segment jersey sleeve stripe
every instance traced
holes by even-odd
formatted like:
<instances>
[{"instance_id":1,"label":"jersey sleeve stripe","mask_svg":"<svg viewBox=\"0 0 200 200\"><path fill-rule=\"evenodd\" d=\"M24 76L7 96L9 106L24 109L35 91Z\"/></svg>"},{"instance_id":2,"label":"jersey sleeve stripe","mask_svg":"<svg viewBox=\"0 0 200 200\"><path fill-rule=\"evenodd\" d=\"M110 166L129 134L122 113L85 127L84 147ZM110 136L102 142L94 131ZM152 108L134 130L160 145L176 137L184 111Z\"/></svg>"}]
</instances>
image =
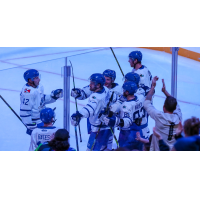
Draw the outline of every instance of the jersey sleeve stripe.
<instances>
[{"instance_id":1,"label":"jersey sleeve stripe","mask_svg":"<svg viewBox=\"0 0 200 200\"><path fill-rule=\"evenodd\" d=\"M28 117L32 115L25 115L27 116L21 115L19 116L22 117Z\"/></svg>"},{"instance_id":2,"label":"jersey sleeve stripe","mask_svg":"<svg viewBox=\"0 0 200 200\"><path fill-rule=\"evenodd\" d=\"M87 104L87 106L91 107L95 113L94 109L91 105Z\"/></svg>"},{"instance_id":3,"label":"jersey sleeve stripe","mask_svg":"<svg viewBox=\"0 0 200 200\"><path fill-rule=\"evenodd\" d=\"M20 109L20 111L32 111L30 110Z\"/></svg>"}]
</instances>

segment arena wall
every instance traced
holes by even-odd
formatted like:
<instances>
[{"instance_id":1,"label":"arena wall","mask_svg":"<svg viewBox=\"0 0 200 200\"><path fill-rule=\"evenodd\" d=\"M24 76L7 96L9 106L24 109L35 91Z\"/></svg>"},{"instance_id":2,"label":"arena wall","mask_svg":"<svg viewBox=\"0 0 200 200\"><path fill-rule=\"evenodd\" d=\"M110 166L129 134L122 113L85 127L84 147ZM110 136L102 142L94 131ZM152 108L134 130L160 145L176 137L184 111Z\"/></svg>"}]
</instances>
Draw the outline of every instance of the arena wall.
<instances>
[{"instance_id":1,"label":"arena wall","mask_svg":"<svg viewBox=\"0 0 200 200\"><path fill-rule=\"evenodd\" d=\"M188 58L195 60L199 62L200 62L200 53L199 53L192 51L182 48L180 48L178 54L178 55ZM139 47L141 48L150 49L152 50L163 51L171 54L172 53L171 51L171 47Z\"/></svg>"}]
</instances>

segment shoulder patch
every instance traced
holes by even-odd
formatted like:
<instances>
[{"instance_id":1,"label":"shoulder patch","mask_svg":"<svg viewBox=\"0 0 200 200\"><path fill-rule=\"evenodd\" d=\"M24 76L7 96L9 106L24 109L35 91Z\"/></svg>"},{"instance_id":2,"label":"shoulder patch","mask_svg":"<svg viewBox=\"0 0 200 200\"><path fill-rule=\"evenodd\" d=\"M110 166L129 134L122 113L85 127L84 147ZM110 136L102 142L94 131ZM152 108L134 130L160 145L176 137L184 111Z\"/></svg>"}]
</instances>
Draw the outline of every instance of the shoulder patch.
<instances>
[{"instance_id":1,"label":"shoulder patch","mask_svg":"<svg viewBox=\"0 0 200 200\"><path fill-rule=\"evenodd\" d=\"M140 77L144 77L144 75L142 74L140 74Z\"/></svg>"},{"instance_id":2,"label":"shoulder patch","mask_svg":"<svg viewBox=\"0 0 200 200\"><path fill-rule=\"evenodd\" d=\"M126 106L123 106L123 108L126 108Z\"/></svg>"},{"instance_id":3,"label":"shoulder patch","mask_svg":"<svg viewBox=\"0 0 200 200\"><path fill-rule=\"evenodd\" d=\"M24 93L30 93L31 90L26 88L24 89Z\"/></svg>"},{"instance_id":4,"label":"shoulder patch","mask_svg":"<svg viewBox=\"0 0 200 200\"><path fill-rule=\"evenodd\" d=\"M91 98L96 99L96 97L94 96Z\"/></svg>"}]
</instances>

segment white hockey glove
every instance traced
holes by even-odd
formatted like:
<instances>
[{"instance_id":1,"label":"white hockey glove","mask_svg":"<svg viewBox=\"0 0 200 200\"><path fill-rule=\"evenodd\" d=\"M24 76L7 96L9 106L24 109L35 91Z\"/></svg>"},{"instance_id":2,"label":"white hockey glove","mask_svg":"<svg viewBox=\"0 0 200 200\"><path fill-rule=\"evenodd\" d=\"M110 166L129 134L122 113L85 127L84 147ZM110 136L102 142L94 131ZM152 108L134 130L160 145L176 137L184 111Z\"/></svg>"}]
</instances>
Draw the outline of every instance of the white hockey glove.
<instances>
[{"instance_id":1,"label":"white hockey glove","mask_svg":"<svg viewBox=\"0 0 200 200\"><path fill-rule=\"evenodd\" d=\"M113 116L111 117L104 117L104 122L107 126L112 127L117 126L119 121L119 119L117 117Z\"/></svg>"},{"instance_id":2,"label":"white hockey glove","mask_svg":"<svg viewBox=\"0 0 200 200\"><path fill-rule=\"evenodd\" d=\"M51 93L51 97L56 100L59 98L62 98L63 96L63 90L61 89L56 89L58 90L53 90Z\"/></svg>"},{"instance_id":3,"label":"white hockey glove","mask_svg":"<svg viewBox=\"0 0 200 200\"><path fill-rule=\"evenodd\" d=\"M72 97L77 98L81 96L81 89L77 88L71 90L71 95Z\"/></svg>"}]
</instances>

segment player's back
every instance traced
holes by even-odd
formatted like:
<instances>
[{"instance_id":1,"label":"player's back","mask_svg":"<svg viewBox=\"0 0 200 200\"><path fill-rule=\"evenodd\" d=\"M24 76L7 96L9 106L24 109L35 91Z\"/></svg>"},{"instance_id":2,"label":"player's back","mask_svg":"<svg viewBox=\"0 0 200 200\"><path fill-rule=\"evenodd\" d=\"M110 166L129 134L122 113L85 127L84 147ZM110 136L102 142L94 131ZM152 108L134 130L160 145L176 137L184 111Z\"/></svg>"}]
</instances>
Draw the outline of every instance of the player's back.
<instances>
[{"instance_id":1,"label":"player's back","mask_svg":"<svg viewBox=\"0 0 200 200\"><path fill-rule=\"evenodd\" d=\"M139 85L144 85L149 87L150 88L151 88L152 80L152 76L150 72L147 68L146 66L142 65L142 67L133 72L136 73L140 76L140 80Z\"/></svg>"},{"instance_id":2,"label":"player's back","mask_svg":"<svg viewBox=\"0 0 200 200\"><path fill-rule=\"evenodd\" d=\"M139 118L140 118L140 115L143 109L143 104L145 97L142 95L135 95L135 98L131 100L128 100L122 103L120 111L120 119L123 119L129 122L126 124L125 124L124 128L121 128L124 130L129 129L132 124ZM128 123L129 125L129 126L127 125Z\"/></svg>"},{"instance_id":3,"label":"player's back","mask_svg":"<svg viewBox=\"0 0 200 200\"><path fill-rule=\"evenodd\" d=\"M55 132L60 128L56 127L52 126L54 127L40 127L33 130L31 137L31 141L29 151L33 151L41 144L47 141L49 141L53 139L54 137Z\"/></svg>"}]
</instances>

